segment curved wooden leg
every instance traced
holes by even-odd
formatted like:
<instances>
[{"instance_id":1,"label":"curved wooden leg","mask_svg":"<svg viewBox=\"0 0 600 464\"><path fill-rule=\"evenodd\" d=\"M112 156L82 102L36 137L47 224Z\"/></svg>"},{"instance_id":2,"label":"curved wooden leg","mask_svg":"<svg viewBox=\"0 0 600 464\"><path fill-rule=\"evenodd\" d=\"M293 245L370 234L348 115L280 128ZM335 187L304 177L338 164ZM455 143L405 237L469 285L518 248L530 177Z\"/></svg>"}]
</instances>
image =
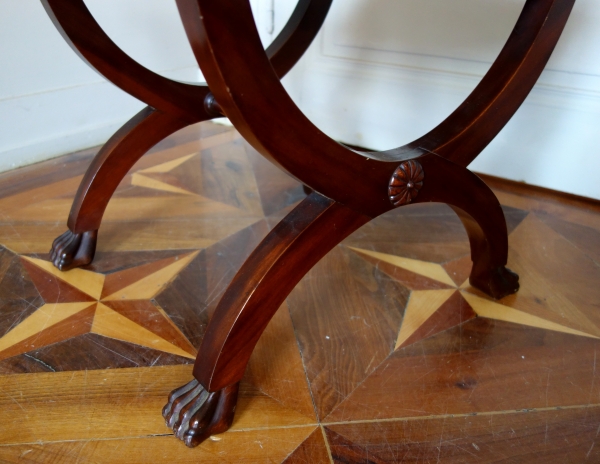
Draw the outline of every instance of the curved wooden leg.
<instances>
[{"instance_id":1,"label":"curved wooden leg","mask_svg":"<svg viewBox=\"0 0 600 464\"><path fill-rule=\"evenodd\" d=\"M501 242L507 242L507 238L505 220L501 210L489 215L487 221L495 223L495 227L502 228L503 234L486 235L482 226L473 216L463 209L452 206L464 225L469 237L473 265L469 279L470 284L496 299L500 299L510 294L517 292L519 288L519 276L506 267L506 260L503 253L501 259L496 247Z\"/></svg>"},{"instance_id":2,"label":"curved wooden leg","mask_svg":"<svg viewBox=\"0 0 600 464\"><path fill-rule=\"evenodd\" d=\"M195 446L212 434L224 431L230 425L234 410L238 384L241 380L254 347L268 323L295 285L323 256L348 235L371 219L341 204L313 192L271 231L249 257L234 278L222 298L208 327L194 367L194 375L199 383L193 382L172 394L163 412L167 423L188 446Z\"/></svg>"},{"instance_id":3,"label":"curved wooden leg","mask_svg":"<svg viewBox=\"0 0 600 464\"><path fill-rule=\"evenodd\" d=\"M107 205L118 185L138 159L153 146L172 133L196 121L182 120L147 106L117 131L102 148L90 165L78 189L67 223L69 230L57 238L52 244L51 259L55 266L63 271L91 263L96 247L97 232Z\"/></svg>"},{"instance_id":4,"label":"curved wooden leg","mask_svg":"<svg viewBox=\"0 0 600 464\"><path fill-rule=\"evenodd\" d=\"M61 271L89 264L94 256L97 239L97 231L106 206L115 189L130 168L146 151L165 137L185 126L221 115L222 111L207 86L185 84L167 79L143 67L124 52L107 36L91 14L82 0L43 0L43 4L56 27L73 49L95 69L125 91L150 105L129 121L110 139L97 156L88 170L77 193L68 221L69 230L54 240L50 253L52 261ZM283 77L298 60L311 43L320 28L329 9L332 0L300 0L289 21L267 52L272 59L279 77Z\"/></svg>"},{"instance_id":5,"label":"curved wooden leg","mask_svg":"<svg viewBox=\"0 0 600 464\"><path fill-rule=\"evenodd\" d=\"M508 238L505 218L499 202L489 187L477 176L465 168L432 154L419 159L425 173L424 185L418 196L418 202L432 201L448 203L459 216L465 227L469 237L473 266L469 281L475 287L498 300L519 290L518 275L506 268L508 253Z\"/></svg>"},{"instance_id":6,"label":"curved wooden leg","mask_svg":"<svg viewBox=\"0 0 600 464\"><path fill-rule=\"evenodd\" d=\"M293 12L288 21L277 37L273 41L266 50L268 56L275 71L279 78L283 78L295 65L304 54L321 28L331 6L333 0L299 0Z\"/></svg>"}]
</instances>

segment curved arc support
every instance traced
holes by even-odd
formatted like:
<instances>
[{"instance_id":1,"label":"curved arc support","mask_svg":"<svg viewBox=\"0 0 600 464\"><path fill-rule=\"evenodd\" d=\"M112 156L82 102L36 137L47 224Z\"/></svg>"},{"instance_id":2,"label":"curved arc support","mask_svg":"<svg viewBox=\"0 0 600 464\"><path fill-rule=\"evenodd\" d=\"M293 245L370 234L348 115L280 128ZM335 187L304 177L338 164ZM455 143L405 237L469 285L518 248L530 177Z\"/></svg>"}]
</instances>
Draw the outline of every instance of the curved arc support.
<instances>
[{"instance_id":1,"label":"curved arc support","mask_svg":"<svg viewBox=\"0 0 600 464\"><path fill-rule=\"evenodd\" d=\"M188 125L190 121L179 119L166 113L161 112L150 107L146 107L121 127L106 143L101 149L86 172L78 190L69 215L68 226L73 233L81 233L98 229L103 215L109 201L120 182L135 163L153 146L169 135Z\"/></svg>"},{"instance_id":2,"label":"curved arc support","mask_svg":"<svg viewBox=\"0 0 600 464\"><path fill-rule=\"evenodd\" d=\"M188 84L171 80L149 70L130 57L113 42L96 21L82 0L42 0L43 5L54 24L65 40L79 56L93 68L127 93L155 108L172 113L195 122L206 116L202 102L209 91L206 86Z\"/></svg>"},{"instance_id":3,"label":"curved arc support","mask_svg":"<svg viewBox=\"0 0 600 464\"><path fill-rule=\"evenodd\" d=\"M332 140L312 125L291 100L268 65L247 2L233 4L233 0L216 3L205 0L177 0L188 38L207 79L224 111L244 137L263 155L308 186L352 208L374 216L389 210L389 205L379 186L386 182L398 161L417 156L421 152L434 152L466 167L497 134L518 108L533 86L553 50L568 17L574 0L528 0L511 36L493 66L469 98L445 121L427 135L402 148L378 153L360 154ZM235 30L247 39L241 45L232 35L224 34L222 30ZM226 13L237 6L235 18ZM276 117L284 113L286 118Z\"/></svg>"},{"instance_id":4,"label":"curved arc support","mask_svg":"<svg viewBox=\"0 0 600 464\"><path fill-rule=\"evenodd\" d=\"M94 158L80 185L70 212L68 223L69 229L52 243L51 260L61 271L88 264L92 261L96 247L98 229L109 200L122 179L133 165L146 151L165 137L190 124L221 116L222 112L207 85L192 85L173 81L150 71L125 54L104 32L81 0L42 0L43 5L59 31L77 54L93 68L130 94L151 104L130 120L111 138ZM280 76L284 75L306 50L315 36L327 13L331 0L300 0L299 5L268 53L275 56L274 63Z\"/></svg>"},{"instance_id":5,"label":"curved arc support","mask_svg":"<svg viewBox=\"0 0 600 464\"><path fill-rule=\"evenodd\" d=\"M528 0L514 30L495 63L469 98L445 121L427 135L399 149L361 155L334 142L310 123L293 103L278 82L268 72L265 56L261 56L258 36L251 18L250 8L247 4L224 5L233 1L212 4L207 0L177 0L181 15L195 54L226 113L239 130L262 154L310 187L354 209L373 215L384 213L384 198L364 184L380 185L382 177L389 177L390 171L387 163L405 159L416 151L433 151L465 167L493 139L518 108L533 86L554 48L575 0ZM221 34L223 30L239 30L248 39L245 43L234 45L232 37ZM364 191L363 195L345 195L343 185L353 185L355 191ZM236 18L227 18L227 9L238 6ZM252 82L253 74L261 76L261 82ZM272 117L284 113L286 121ZM367 205L359 198L369 198L371 204ZM272 133L285 135L278 138ZM267 128L264 121L272 123ZM261 101L261 95L269 102ZM354 176L359 171L362 177Z\"/></svg>"},{"instance_id":6,"label":"curved arc support","mask_svg":"<svg viewBox=\"0 0 600 464\"><path fill-rule=\"evenodd\" d=\"M462 104L444 121L427 134L402 148L388 151L389 155L408 149L419 148L436 153L466 167L495 137L519 108L534 86L551 55L567 21L575 0L528 0L509 38L494 63L478 85Z\"/></svg>"},{"instance_id":7,"label":"curved arc support","mask_svg":"<svg viewBox=\"0 0 600 464\"><path fill-rule=\"evenodd\" d=\"M268 323L289 293L306 273L329 251L352 232L372 219L314 191L270 232L242 266L225 292L207 329L194 369L194 376L209 392L216 391L240 381L254 347ZM486 184L469 170L434 154L428 154L417 158L425 173L424 185L413 203L436 202L448 203L457 211L467 230L472 248L473 269L470 277L472 285L497 298L513 293L518 289L518 277L506 269L508 251L506 223L499 202Z\"/></svg>"},{"instance_id":8,"label":"curved arc support","mask_svg":"<svg viewBox=\"0 0 600 464\"><path fill-rule=\"evenodd\" d=\"M385 187L397 164L395 160L387 162L364 156L334 141L313 125L297 107L286 92L263 50L248 1L224 0L217 2L210 0L177 0L181 18L193 51L207 81L222 109L245 139L264 156L309 187L357 211L374 216L390 209ZM245 37L243 42L236 37ZM234 8L236 15L230 14Z\"/></svg>"},{"instance_id":9,"label":"curved arc support","mask_svg":"<svg viewBox=\"0 0 600 464\"><path fill-rule=\"evenodd\" d=\"M233 100L225 112L238 124L238 128L263 154L308 185L332 198L368 214L378 215L390 208L379 186L383 178L389 177L394 156L399 151L381 152L387 163L365 157L333 141L311 124L291 101L279 83L271 81L258 90L250 92L252 102L266 91L274 94L270 101L276 100L280 109L293 116L283 131L268 127L267 132L285 134L277 138L264 137L265 127L247 117L251 109L239 104L241 96L248 97L248 86L243 84L233 91L224 84L225 76L237 71L223 68L230 56L215 38L214 30L199 17L199 10L192 8L196 14L183 23L200 63L202 54L213 62L212 70L225 95L225 100ZM534 0L528 0L512 35L495 63L468 100L480 103L473 105L466 102L442 124L425 136L400 150L420 148L433 151L462 165L468 164L508 121L530 90L550 55L567 19L574 0L546 0L542 10ZM190 111L196 111L195 120L212 118L198 102L198 96L204 100L209 91L206 87L189 85L172 81L149 71L122 52L99 27L81 0L68 3L64 0L43 0L55 23L75 49L110 79L117 73L119 78L111 80L137 97L181 116L180 102L191 106L182 115L189 118ZM256 62L268 68L258 37L249 6L236 19L254 39L248 48L254 53L249 71L255 71ZM302 0L280 37L287 37L290 50L294 50L295 37L301 37L298 25L308 22L310 7L318 2ZM123 77L122 68L104 57L103 47L117 53L125 68L141 73L147 85L131 89L132 78ZM197 5L214 18L223 20L223 7L213 6L206 0L196 0ZM155 89L173 99L172 91L195 94L191 98L174 95L175 104L156 95ZM94 34L82 34L76 24L81 18ZM494 128L482 137L472 136L483 124ZM190 11L192 0L177 0L181 11ZM353 185L355 191L362 191L362 195L350 195L344 191L343 185ZM271 51L275 59L286 46L279 46L277 40ZM500 98L506 99L503 112L488 111L500 104ZM208 44L199 44L193 34L198 33L208 39ZM328 5L315 16L322 24ZM102 45L99 52L92 46L89 35ZM522 39L528 30L535 30L533 38ZM520 61L510 57L520 50L523 54ZM521 74L528 78L528 85L517 85L523 81ZM482 106L481 101L488 101L480 113L476 108ZM511 68L511 72L502 72L503 67ZM311 39L303 42L307 48ZM296 140L286 140L291 134ZM359 177L353 174L358 171L363 175Z\"/></svg>"},{"instance_id":10,"label":"curved arc support","mask_svg":"<svg viewBox=\"0 0 600 464\"><path fill-rule=\"evenodd\" d=\"M275 227L253 252L236 275L223 296L207 328L194 369L195 376L209 392L219 390L240 381L254 347L268 323L287 296L300 280L319 260L348 235L371 219L317 193L312 193L304 200Z\"/></svg>"},{"instance_id":11,"label":"curved arc support","mask_svg":"<svg viewBox=\"0 0 600 464\"><path fill-rule=\"evenodd\" d=\"M266 52L276 73L280 79L287 74L302 56L314 39L319 31L328 13L333 0L299 0L293 12L288 21L282 30L269 46Z\"/></svg>"},{"instance_id":12,"label":"curved arc support","mask_svg":"<svg viewBox=\"0 0 600 464\"><path fill-rule=\"evenodd\" d=\"M94 18L82 0L42 0L43 5L55 25L65 40L78 55L94 69L123 90L151 106L166 112L173 112L196 122L197 118L205 118L204 100L209 92L207 85L178 82L155 73L138 63L117 46L103 30ZM281 79L296 63L304 53L318 32L326 16L332 1L300 0L288 22L267 50L267 54L272 60L272 64Z\"/></svg>"}]
</instances>

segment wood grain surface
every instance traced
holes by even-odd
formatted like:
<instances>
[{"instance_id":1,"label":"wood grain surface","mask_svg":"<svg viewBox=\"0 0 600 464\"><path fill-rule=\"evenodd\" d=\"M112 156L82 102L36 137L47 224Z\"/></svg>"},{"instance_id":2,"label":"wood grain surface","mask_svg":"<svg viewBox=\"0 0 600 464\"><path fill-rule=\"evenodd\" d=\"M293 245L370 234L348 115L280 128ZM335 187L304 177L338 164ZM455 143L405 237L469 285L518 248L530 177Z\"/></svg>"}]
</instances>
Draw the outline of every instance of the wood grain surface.
<instances>
[{"instance_id":1,"label":"wood grain surface","mask_svg":"<svg viewBox=\"0 0 600 464\"><path fill-rule=\"evenodd\" d=\"M600 383L596 367L600 333L600 204L492 178L490 182L501 201L509 232L509 267L521 273L521 292L494 302L467 283L471 264L467 236L456 214L443 204L416 205L392 211L365 225L332 250L296 287L261 336L241 384L238 410L231 430L190 451L174 438L159 414L170 391L191 380L192 360L220 298L244 260L281 217L306 196L300 184L265 161L231 129L208 123L188 127L158 145L132 169L118 188L102 225L96 261L85 269L60 273L49 264L48 246L63 226L56 222L57 211L67 211L90 151L0 175L0 358L0 453L0 462L285 462L289 463L370 462L598 462L597 430L600 425Z\"/></svg>"}]
</instances>

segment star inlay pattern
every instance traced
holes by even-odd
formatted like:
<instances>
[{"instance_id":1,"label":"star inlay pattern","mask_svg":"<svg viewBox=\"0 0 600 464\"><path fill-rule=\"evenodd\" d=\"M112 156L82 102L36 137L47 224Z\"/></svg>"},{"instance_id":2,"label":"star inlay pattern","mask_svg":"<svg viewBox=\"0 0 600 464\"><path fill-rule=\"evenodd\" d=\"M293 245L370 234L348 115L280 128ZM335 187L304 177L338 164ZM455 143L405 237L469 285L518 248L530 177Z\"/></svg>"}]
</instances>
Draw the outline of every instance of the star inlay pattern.
<instances>
[{"instance_id":1,"label":"star inlay pattern","mask_svg":"<svg viewBox=\"0 0 600 464\"><path fill-rule=\"evenodd\" d=\"M151 300L194 259L198 251L181 254L105 275L100 273L79 269L63 272L56 269L50 262L31 257L21 256L21 262L45 303L0 338L0 360L15 356L81 335L91 333L191 359L195 358L196 350L161 307Z\"/></svg>"},{"instance_id":2,"label":"star inlay pattern","mask_svg":"<svg viewBox=\"0 0 600 464\"><path fill-rule=\"evenodd\" d=\"M598 356L600 329L600 210L591 204L501 182L496 192L505 214L509 236L509 268L520 275L520 291L497 302L468 285L470 263L468 239L461 221L445 205L423 204L399 208L370 222L326 255L295 288L259 340L246 371L233 433L227 433L195 450L201 462L309 462L350 461L396 462L399 456L409 460L486 461L486 457L520 460L542 455L563 462L600 462L597 440L600 390ZM236 132L206 122L183 130L142 157L121 183L103 217L96 259L87 271L58 272L45 261L51 241L65 231L64 224L85 167L81 153L2 175L0 182L0 382L0 418L5 425L0 460L13 462L23 458L45 462L67 454L91 461L120 461L126 456L145 462L159 462L169 438L159 412L171 390L189 381L193 357L221 295L250 252L274 224L305 196L303 188L244 143Z\"/></svg>"},{"instance_id":3,"label":"star inlay pattern","mask_svg":"<svg viewBox=\"0 0 600 464\"><path fill-rule=\"evenodd\" d=\"M359 248L349 247L357 254L378 267L382 271L412 290L406 307L400 331L395 346L396 350L477 317L481 317L533 327L567 333L585 337L600 338L600 329L579 311L561 312L561 323L557 322L557 314L550 309L540 314L539 310L531 312L529 305L521 304L517 296L511 295L497 301L471 286L468 280L471 263L468 256L443 265Z\"/></svg>"}]
</instances>

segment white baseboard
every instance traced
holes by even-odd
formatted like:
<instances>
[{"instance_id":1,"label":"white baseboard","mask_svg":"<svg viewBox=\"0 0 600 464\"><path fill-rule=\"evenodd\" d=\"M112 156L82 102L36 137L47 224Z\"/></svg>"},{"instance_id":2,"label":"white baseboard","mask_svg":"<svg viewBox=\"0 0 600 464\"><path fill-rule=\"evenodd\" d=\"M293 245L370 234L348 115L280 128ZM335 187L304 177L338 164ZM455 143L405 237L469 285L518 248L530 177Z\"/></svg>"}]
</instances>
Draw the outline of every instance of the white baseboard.
<instances>
[{"instance_id":1,"label":"white baseboard","mask_svg":"<svg viewBox=\"0 0 600 464\"><path fill-rule=\"evenodd\" d=\"M143 104L109 84L103 82L95 84L64 89L0 101L0 125L12 127L12 131L3 138L0 153L0 171L4 171L103 143L126 121L142 108ZM1 121L9 117L11 121Z\"/></svg>"}]
</instances>

